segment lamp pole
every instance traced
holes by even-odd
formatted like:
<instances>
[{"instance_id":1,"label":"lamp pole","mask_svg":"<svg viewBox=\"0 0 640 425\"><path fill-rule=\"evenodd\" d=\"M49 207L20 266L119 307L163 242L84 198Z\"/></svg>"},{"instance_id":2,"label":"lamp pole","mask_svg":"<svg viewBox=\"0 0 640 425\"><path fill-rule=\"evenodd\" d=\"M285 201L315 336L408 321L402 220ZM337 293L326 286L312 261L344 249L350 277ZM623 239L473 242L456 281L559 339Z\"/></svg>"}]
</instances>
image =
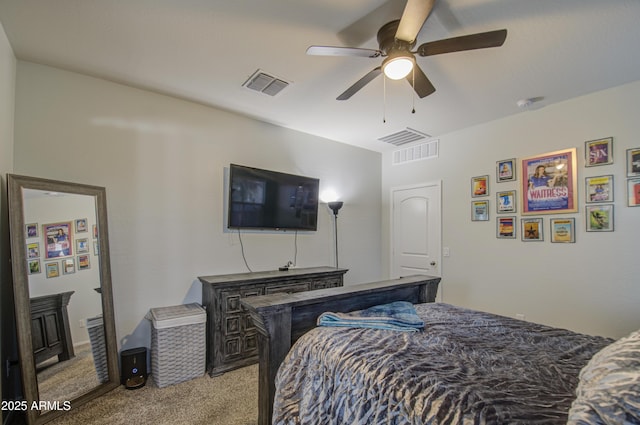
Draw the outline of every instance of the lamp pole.
<instances>
[{"instance_id":1,"label":"lamp pole","mask_svg":"<svg viewBox=\"0 0 640 425\"><path fill-rule=\"evenodd\" d=\"M338 212L343 205L343 201L334 201L328 203L328 207L333 211L334 217L334 225L335 247L335 263L337 269L338 267L338 241L337 220Z\"/></svg>"}]
</instances>

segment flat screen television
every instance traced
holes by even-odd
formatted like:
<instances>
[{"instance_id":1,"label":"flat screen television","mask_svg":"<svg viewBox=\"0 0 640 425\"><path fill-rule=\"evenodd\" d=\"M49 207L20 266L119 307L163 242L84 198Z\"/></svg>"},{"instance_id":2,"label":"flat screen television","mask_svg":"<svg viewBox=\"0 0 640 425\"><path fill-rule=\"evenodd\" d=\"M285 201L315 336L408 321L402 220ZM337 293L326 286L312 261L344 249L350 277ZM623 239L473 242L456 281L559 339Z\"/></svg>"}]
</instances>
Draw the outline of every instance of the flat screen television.
<instances>
[{"instance_id":1,"label":"flat screen television","mask_svg":"<svg viewBox=\"0 0 640 425\"><path fill-rule=\"evenodd\" d=\"M317 231L319 180L320 179L231 164L229 176L228 228L238 229L291 230Z\"/></svg>"}]
</instances>

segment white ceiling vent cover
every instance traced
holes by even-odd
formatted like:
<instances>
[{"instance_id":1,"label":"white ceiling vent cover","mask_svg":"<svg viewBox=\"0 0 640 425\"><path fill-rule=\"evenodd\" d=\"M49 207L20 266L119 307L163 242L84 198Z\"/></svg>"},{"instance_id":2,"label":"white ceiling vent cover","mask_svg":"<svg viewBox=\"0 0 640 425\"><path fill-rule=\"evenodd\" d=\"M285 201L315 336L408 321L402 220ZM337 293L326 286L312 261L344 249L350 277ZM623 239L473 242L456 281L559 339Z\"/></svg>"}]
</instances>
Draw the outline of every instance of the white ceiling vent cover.
<instances>
[{"instance_id":1,"label":"white ceiling vent cover","mask_svg":"<svg viewBox=\"0 0 640 425\"><path fill-rule=\"evenodd\" d=\"M258 69L249 78L243 85L246 88L272 96L274 96L280 92L289 85L289 83L279 78Z\"/></svg>"},{"instance_id":2,"label":"white ceiling vent cover","mask_svg":"<svg viewBox=\"0 0 640 425\"><path fill-rule=\"evenodd\" d=\"M431 137L430 135L418 131L407 127L406 129L377 139L383 142L393 144L391 145L400 146L409 143L424 139Z\"/></svg>"},{"instance_id":3,"label":"white ceiling vent cover","mask_svg":"<svg viewBox=\"0 0 640 425\"><path fill-rule=\"evenodd\" d=\"M428 142L394 151L392 157L392 165L398 165L416 161L437 158L439 154L439 139L435 139Z\"/></svg>"}]
</instances>

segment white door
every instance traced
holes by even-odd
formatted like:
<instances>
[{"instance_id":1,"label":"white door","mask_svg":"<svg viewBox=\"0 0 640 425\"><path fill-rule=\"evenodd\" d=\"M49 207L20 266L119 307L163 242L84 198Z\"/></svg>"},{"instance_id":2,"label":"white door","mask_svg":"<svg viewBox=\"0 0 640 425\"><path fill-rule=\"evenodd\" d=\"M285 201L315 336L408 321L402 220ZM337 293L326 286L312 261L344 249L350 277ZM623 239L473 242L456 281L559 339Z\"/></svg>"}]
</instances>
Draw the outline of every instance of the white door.
<instances>
[{"instance_id":1,"label":"white door","mask_svg":"<svg viewBox=\"0 0 640 425\"><path fill-rule=\"evenodd\" d=\"M391 210L392 224L391 229L392 257L391 278L419 274L423 274L441 277L441 182L416 186L397 188L392 188L392 201Z\"/></svg>"}]
</instances>

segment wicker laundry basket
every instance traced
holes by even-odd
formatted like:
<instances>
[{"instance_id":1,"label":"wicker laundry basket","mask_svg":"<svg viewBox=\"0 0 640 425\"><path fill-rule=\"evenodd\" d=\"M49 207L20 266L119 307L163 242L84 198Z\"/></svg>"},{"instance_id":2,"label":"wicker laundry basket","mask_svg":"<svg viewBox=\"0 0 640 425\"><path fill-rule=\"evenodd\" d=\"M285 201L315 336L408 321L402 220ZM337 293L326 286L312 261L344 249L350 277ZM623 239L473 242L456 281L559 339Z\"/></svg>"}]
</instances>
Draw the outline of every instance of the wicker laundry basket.
<instances>
[{"instance_id":1,"label":"wicker laundry basket","mask_svg":"<svg viewBox=\"0 0 640 425\"><path fill-rule=\"evenodd\" d=\"M186 381L204 375L206 364L206 312L198 303L166 307L152 308L147 316L152 325L151 336L151 371L152 379L158 387L164 387Z\"/></svg>"},{"instance_id":2,"label":"wicker laundry basket","mask_svg":"<svg viewBox=\"0 0 640 425\"><path fill-rule=\"evenodd\" d=\"M97 316L86 319L86 328L88 332L93 360L97 375L98 381L101 383L105 383L109 381L106 346L102 314Z\"/></svg>"}]
</instances>

